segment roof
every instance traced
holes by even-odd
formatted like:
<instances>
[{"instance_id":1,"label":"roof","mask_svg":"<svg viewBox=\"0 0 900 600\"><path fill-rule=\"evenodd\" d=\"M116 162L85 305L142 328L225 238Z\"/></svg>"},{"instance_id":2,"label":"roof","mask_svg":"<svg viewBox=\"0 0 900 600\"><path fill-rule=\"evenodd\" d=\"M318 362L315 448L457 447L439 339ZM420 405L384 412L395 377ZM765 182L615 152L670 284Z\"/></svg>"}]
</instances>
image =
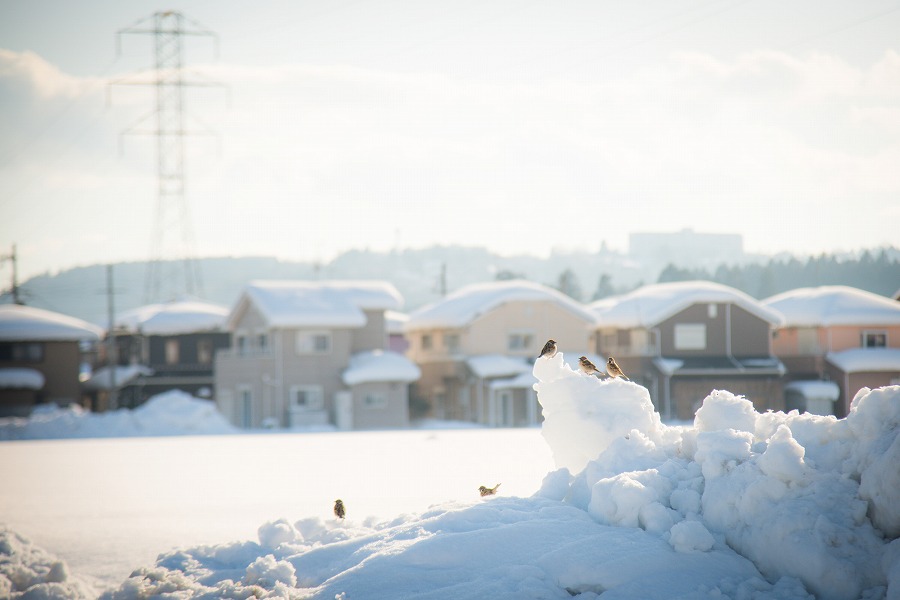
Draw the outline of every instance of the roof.
<instances>
[{"instance_id":1,"label":"roof","mask_svg":"<svg viewBox=\"0 0 900 600\"><path fill-rule=\"evenodd\" d=\"M785 326L794 326L875 325L887 326L900 324L900 302L863 290L847 286L820 286L795 289L773 296L762 301L765 305L782 313L785 318Z\"/></svg>"},{"instance_id":2,"label":"roof","mask_svg":"<svg viewBox=\"0 0 900 600\"><path fill-rule=\"evenodd\" d=\"M26 368L0 368L0 389L24 389L39 390L44 387L45 380L44 376L41 372L34 369Z\"/></svg>"},{"instance_id":3,"label":"roof","mask_svg":"<svg viewBox=\"0 0 900 600\"><path fill-rule=\"evenodd\" d=\"M511 280L482 283L466 286L440 300L427 305L412 313L407 324L407 330L442 328L459 328L467 325L489 312L505 304L515 302L552 302L590 324L596 322L593 313L580 303L552 288L532 282L521 280Z\"/></svg>"},{"instance_id":4,"label":"roof","mask_svg":"<svg viewBox=\"0 0 900 600\"><path fill-rule=\"evenodd\" d=\"M246 286L237 304L229 316L228 325L232 328L249 303L255 306L270 326L277 327L342 327L353 328L365 326L367 320L363 310L398 310L403 304L402 296L392 284L379 281L253 281Z\"/></svg>"},{"instance_id":5,"label":"roof","mask_svg":"<svg viewBox=\"0 0 900 600\"><path fill-rule=\"evenodd\" d=\"M780 313L764 305L750 296L734 288L709 281L686 281L647 285L621 296L603 299L591 304L590 308L601 325L625 329L640 327L649 328L657 325L694 304L711 303L727 303L734 304L765 321L773 325L781 325L783 318Z\"/></svg>"},{"instance_id":6,"label":"roof","mask_svg":"<svg viewBox=\"0 0 900 600\"><path fill-rule=\"evenodd\" d=\"M417 365L402 355L394 352L378 350L363 352L351 356L348 368L342 373L342 381L349 386L372 382L404 382L409 383L417 380L421 377L421 372Z\"/></svg>"},{"instance_id":7,"label":"roof","mask_svg":"<svg viewBox=\"0 0 900 600\"><path fill-rule=\"evenodd\" d=\"M28 306L13 304L0 305L0 341L67 341L98 340L105 334L103 329L80 319L66 315Z\"/></svg>"},{"instance_id":8,"label":"roof","mask_svg":"<svg viewBox=\"0 0 900 600\"><path fill-rule=\"evenodd\" d=\"M148 376L153 375L153 371L148 367L141 365L120 365L115 367L115 384L117 388L126 386L140 376ZM89 390L107 390L111 389L113 381L111 368L107 366L94 370L89 378L84 382L84 387Z\"/></svg>"},{"instance_id":9,"label":"roof","mask_svg":"<svg viewBox=\"0 0 900 600\"><path fill-rule=\"evenodd\" d=\"M223 330L229 312L226 307L198 301L175 301L167 303L147 305L119 314L115 325L131 332L152 335L172 335Z\"/></svg>"},{"instance_id":10,"label":"roof","mask_svg":"<svg viewBox=\"0 0 900 600\"><path fill-rule=\"evenodd\" d=\"M826 355L826 360L846 373L863 372L895 372L900 373L900 348L854 348L837 352L831 352Z\"/></svg>"},{"instance_id":11,"label":"roof","mask_svg":"<svg viewBox=\"0 0 900 600\"><path fill-rule=\"evenodd\" d=\"M810 380L804 380L802 381L794 381L785 385L784 390L800 393L804 397L808 399L817 398L833 401L837 400L840 394L840 388L834 381Z\"/></svg>"},{"instance_id":12,"label":"roof","mask_svg":"<svg viewBox=\"0 0 900 600\"><path fill-rule=\"evenodd\" d=\"M490 388L495 390L510 389L533 388L534 384L538 383L538 380L531 371L520 374L514 377L494 380L490 383Z\"/></svg>"},{"instance_id":13,"label":"roof","mask_svg":"<svg viewBox=\"0 0 900 600\"><path fill-rule=\"evenodd\" d=\"M722 356L697 356L695 357L680 357L676 359L667 357L657 357L653 359L653 363L660 372L668 376L685 375L726 374L735 375L783 375L787 370L778 358L770 356L748 357Z\"/></svg>"},{"instance_id":14,"label":"roof","mask_svg":"<svg viewBox=\"0 0 900 600\"><path fill-rule=\"evenodd\" d=\"M525 359L497 354L472 356L465 361L467 365L478 378L493 378L518 375L532 370L532 366L523 360Z\"/></svg>"}]
</instances>

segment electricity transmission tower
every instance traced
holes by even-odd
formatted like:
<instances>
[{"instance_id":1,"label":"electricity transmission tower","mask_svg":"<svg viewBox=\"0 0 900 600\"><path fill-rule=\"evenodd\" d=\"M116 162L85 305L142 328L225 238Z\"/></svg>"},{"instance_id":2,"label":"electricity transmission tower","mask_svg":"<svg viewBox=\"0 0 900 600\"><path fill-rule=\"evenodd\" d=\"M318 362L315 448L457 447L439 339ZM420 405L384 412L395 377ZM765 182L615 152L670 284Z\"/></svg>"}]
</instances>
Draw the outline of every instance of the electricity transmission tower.
<instances>
[{"instance_id":1,"label":"electricity transmission tower","mask_svg":"<svg viewBox=\"0 0 900 600\"><path fill-rule=\"evenodd\" d=\"M194 256L194 239L185 191L185 162L184 139L185 135L210 134L209 130L188 130L185 122L184 93L187 86L220 86L216 82L187 78L184 69L184 40L186 36L210 36L214 41L218 52L218 38L215 34L177 11L155 12L116 33L117 49L120 53L121 37L125 34L148 34L154 38L155 66L148 79L143 73L110 82L109 84L154 86L156 91L156 107L121 134L155 135L157 142L158 193L155 220L152 233L150 258L145 280L144 301L149 302L170 300L185 296L203 296L200 267Z\"/></svg>"}]
</instances>

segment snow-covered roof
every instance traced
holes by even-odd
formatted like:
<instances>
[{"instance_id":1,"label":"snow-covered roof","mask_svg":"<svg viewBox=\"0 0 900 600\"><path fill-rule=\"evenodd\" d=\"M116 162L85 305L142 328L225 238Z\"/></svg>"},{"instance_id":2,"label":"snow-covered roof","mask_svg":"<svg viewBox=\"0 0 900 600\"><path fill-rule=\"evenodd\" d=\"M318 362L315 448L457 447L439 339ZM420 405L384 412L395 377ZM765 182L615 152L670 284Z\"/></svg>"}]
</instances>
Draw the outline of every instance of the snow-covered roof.
<instances>
[{"instance_id":1,"label":"snow-covered roof","mask_svg":"<svg viewBox=\"0 0 900 600\"><path fill-rule=\"evenodd\" d=\"M103 336L103 329L80 319L66 315L33 307L14 304L0 305L0 341L65 341L98 340Z\"/></svg>"},{"instance_id":2,"label":"snow-covered roof","mask_svg":"<svg viewBox=\"0 0 900 600\"><path fill-rule=\"evenodd\" d=\"M141 375L150 376L154 372L149 368L142 365L115 366L115 384L117 388L126 385ZM89 390L107 390L111 388L112 384L112 369L109 367L103 367L95 370L85 382L84 387Z\"/></svg>"},{"instance_id":3,"label":"snow-covered roof","mask_svg":"<svg viewBox=\"0 0 900 600\"><path fill-rule=\"evenodd\" d=\"M819 398L831 401L837 400L840 394L840 388L834 381L810 380L794 381L787 384L784 389L786 391L794 391L799 393L808 399Z\"/></svg>"},{"instance_id":4,"label":"snow-covered roof","mask_svg":"<svg viewBox=\"0 0 900 600\"><path fill-rule=\"evenodd\" d=\"M39 371L28 368L0 368L0 389L23 389L38 390L44 387L45 380L44 375Z\"/></svg>"},{"instance_id":5,"label":"snow-covered roof","mask_svg":"<svg viewBox=\"0 0 900 600\"><path fill-rule=\"evenodd\" d=\"M900 325L900 302L863 290L847 286L822 286L795 289L773 296L762 301L767 306L780 312L785 318L785 326L795 326L874 325Z\"/></svg>"},{"instance_id":6,"label":"snow-covered roof","mask_svg":"<svg viewBox=\"0 0 900 600\"><path fill-rule=\"evenodd\" d=\"M490 389L511 389L532 388L534 384L538 382L537 378L530 372L524 372L514 377L494 380L490 384Z\"/></svg>"},{"instance_id":7,"label":"snow-covered roof","mask_svg":"<svg viewBox=\"0 0 900 600\"><path fill-rule=\"evenodd\" d=\"M591 304L590 308L602 326L614 327L624 329L639 327L647 328L655 326L692 305L700 303L732 303L773 325L780 325L783 319L779 312L767 307L752 297L734 288L709 281L684 281L647 285L623 295L600 300Z\"/></svg>"},{"instance_id":8,"label":"snow-covered roof","mask_svg":"<svg viewBox=\"0 0 900 600\"><path fill-rule=\"evenodd\" d=\"M837 352L831 352L826 355L826 360L846 373L895 371L900 373L900 349L894 348L854 348Z\"/></svg>"},{"instance_id":9,"label":"snow-covered roof","mask_svg":"<svg viewBox=\"0 0 900 600\"><path fill-rule=\"evenodd\" d=\"M131 332L149 335L172 335L223 330L229 311L223 306L197 301L174 301L166 303L146 305L120 314L116 319L116 326Z\"/></svg>"},{"instance_id":10,"label":"snow-covered roof","mask_svg":"<svg viewBox=\"0 0 900 600\"><path fill-rule=\"evenodd\" d=\"M421 377L421 372L417 365L402 355L394 352L378 350L356 353L351 357L348 368L342 373L342 381L349 386L373 382L404 382L409 383L417 380Z\"/></svg>"},{"instance_id":11,"label":"snow-covered roof","mask_svg":"<svg viewBox=\"0 0 900 600\"><path fill-rule=\"evenodd\" d=\"M271 327L363 327L367 321L363 310L398 310L403 304L402 296L391 283L380 281L292 281L253 281L246 286L237 304L230 314L228 324L232 328L247 305L252 304L258 309Z\"/></svg>"},{"instance_id":12,"label":"snow-covered roof","mask_svg":"<svg viewBox=\"0 0 900 600\"><path fill-rule=\"evenodd\" d=\"M595 322L593 314L582 305L559 291L537 283L519 280L480 283L466 286L442 299L421 308L411 314L406 330L441 328L458 328L466 325L501 305L512 302L539 301L547 301L552 302L591 324Z\"/></svg>"},{"instance_id":13,"label":"snow-covered roof","mask_svg":"<svg viewBox=\"0 0 900 600\"><path fill-rule=\"evenodd\" d=\"M515 375L525 372L530 372L532 367L521 358L513 357L497 354L472 356L465 361L467 365L478 378L491 378Z\"/></svg>"}]
</instances>

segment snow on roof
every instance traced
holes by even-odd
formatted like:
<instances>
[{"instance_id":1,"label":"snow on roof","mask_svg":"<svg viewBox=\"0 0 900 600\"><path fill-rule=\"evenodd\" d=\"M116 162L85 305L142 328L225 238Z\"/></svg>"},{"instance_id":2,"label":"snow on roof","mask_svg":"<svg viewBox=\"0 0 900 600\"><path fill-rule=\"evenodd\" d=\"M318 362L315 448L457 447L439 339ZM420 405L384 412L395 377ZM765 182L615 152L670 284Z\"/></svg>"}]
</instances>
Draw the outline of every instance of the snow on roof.
<instances>
[{"instance_id":1,"label":"snow on roof","mask_svg":"<svg viewBox=\"0 0 900 600\"><path fill-rule=\"evenodd\" d=\"M149 368L142 365L115 366L115 381L116 387L121 387L126 385L141 375L150 376L154 372ZM107 390L111 388L112 380L112 370L108 367L103 367L94 371L88 380L84 382L84 387L89 390Z\"/></svg>"},{"instance_id":2,"label":"snow on roof","mask_svg":"<svg viewBox=\"0 0 900 600\"><path fill-rule=\"evenodd\" d=\"M833 401L837 400L840 394L840 388L834 381L810 380L803 381L794 381L787 384L784 389L786 391L794 391L800 393L807 399L818 398Z\"/></svg>"},{"instance_id":3,"label":"snow on roof","mask_svg":"<svg viewBox=\"0 0 900 600\"><path fill-rule=\"evenodd\" d=\"M171 335L222 330L224 326L229 312L227 308L218 305L197 301L175 301L166 303L143 306L121 313L116 320L116 325L131 332L152 335Z\"/></svg>"},{"instance_id":4,"label":"snow on roof","mask_svg":"<svg viewBox=\"0 0 900 600\"><path fill-rule=\"evenodd\" d=\"M0 389L24 389L39 390L44 387L45 380L44 376L41 372L34 369L26 368L2 368L0 371Z\"/></svg>"},{"instance_id":5,"label":"snow on roof","mask_svg":"<svg viewBox=\"0 0 900 600\"><path fill-rule=\"evenodd\" d=\"M302 327L311 326L334 327L363 327L367 321L363 310L395 310L401 308L403 301L402 296L391 283L379 281L252 281L246 287L241 298L228 319L231 326L248 301L257 307L270 326L279 327Z\"/></svg>"},{"instance_id":6,"label":"snow on roof","mask_svg":"<svg viewBox=\"0 0 900 600\"><path fill-rule=\"evenodd\" d=\"M557 290L530 281L515 280L482 283L466 286L440 300L425 306L412 313L406 329L453 328L462 327L503 304L511 302L540 301L553 302L591 324L595 321L593 314L584 306Z\"/></svg>"},{"instance_id":7,"label":"snow on roof","mask_svg":"<svg viewBox=\"0 0 900 600\"><path fill-rule=\"evenodd\" d=\"M33 307L14 304L0 305L0 341L65 341L98 340L103 336L104 330L83 320L66 315Z\"/></svg>"},{"instance_id":8,"label":"snow on roof","mask_svg":"<svg viewBox=\"0 0 900 600\"><path fill-rule=\"evenodd\" d=\"M831 352L826 355L826 360L846 373L894 371L900 373L900 348L854 348L837 352Z\"/></svg>"},{"instance_id":9,"label":"snow on roof","mask_svg":"<svg viewBox=\"0 0 900 600\"><path fill-rule=\"evenodd\" d=\"M498 379L491 382L490 387L492 389L509 389L532 388L534 384L538 382L537 378L529 371L510 378Z\"/></svg>"},{"instance_id":10,"label":"snow on roof","mask_svg":"<svg viewBox=\"0 0 900 600\"><path fill-rule=\"evenodd\" d=\"M420 369L412 362L402 355L394 352L377 350L355 354L351 356L348 368L342 373L342 380L345 385L351 386L371 382L404 382L408 383L418 380L421 375Z\"/></svg>"},{"instance_id":11,"label":"snow on roof","mask_svg":"<svg viewBox=\"0 0 900 600\"><path fill-rule=\"evenodd\" d=\"M879 325L883 326L900 324L900 302L863 290L847 286L823 286L794 289L763 300L763 304L782 313L785 318L785 326Z\"/></svg>"},{"instance_id":12,"label":"snow on roof","mask_svg":"<svg viewBox=\"0 0 900 600\"><path fill-rule=\"evenodd\" d=\"M484 355L473 356L467 359L466 363L476 376L480 378L491 378L515 375L525 372L529 372L533 368L521 358L513 357L497 354L490 354Z\"/></svg>"},{"instance_id":13,"label":"snow on roof","mask_svg":"<svg viewBox=\"0 0 900 600\"><path fill-rule=\"evenodd\" d=\"M624 295L600 300L591 304L590 308L601 325L625 329L639 327L649 328L658 324L692 305L700 303L732 303L774 325L779 325L783 320L780 313L767 307L747 294L725 285L707 281L687 281L655 284L644 286Z\"/></svg>"}]
</instances>

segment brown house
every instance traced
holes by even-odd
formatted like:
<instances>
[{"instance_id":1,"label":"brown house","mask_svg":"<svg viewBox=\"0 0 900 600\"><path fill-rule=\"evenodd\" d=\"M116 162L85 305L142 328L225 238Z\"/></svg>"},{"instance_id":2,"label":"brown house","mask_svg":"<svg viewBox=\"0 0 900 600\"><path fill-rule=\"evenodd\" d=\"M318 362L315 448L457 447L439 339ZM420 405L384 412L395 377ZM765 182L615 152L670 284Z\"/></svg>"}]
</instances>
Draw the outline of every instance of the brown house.
<instances>
[{"instance_id":1,"label":"brown house","mask_svg":"<svg viewBox=\"0 0 900 600\"><path fill-rule=\"evenodd\" d=\"M704 398L714 389L722 389L748 397L759 411L784 408L780 378L785 368L772 353L771 332L781 321L781 316L744 293L726 286L706 281L692 281L649 285L622 296L601 300L591 305L599 323L596 352L602 356L614 356L619 365L631 379L647 387L658 410L666 418L691 419Z\"/></svg>"},{"instance_id":2,"label":"brown house","mask_svg":"<svg viewBox=\"0 0 900 600\"><path fill-rule=\"evenodd\" d=\"M900 361L896 356L900 349L900 303L885 297L847 286L822 286L814 288L799 288L762 300L763 304L784 315L784 324L775 331L773 350L788 370L787 378L792 382L813 381L829 381L836 393L828 414L846 416L853 397L861 387L875 388L900 382ZM799 403L788 408L806 408L808 398L799 398Z\"/></svg>"},{"instance_id":3,"label":"brown house","mask_svg":"<svg viewBox=\"0 0 900 600\"><path fill-rule=\"evenodd\" d=\"M81 402L82 392L81 374L83 358L83 344L97 342L103 333L103 329L76 318L28 306L12 304L0 306L0 416L27 416L36 405L53 403L62 406Z\"/></svg>"}]
</instances>

